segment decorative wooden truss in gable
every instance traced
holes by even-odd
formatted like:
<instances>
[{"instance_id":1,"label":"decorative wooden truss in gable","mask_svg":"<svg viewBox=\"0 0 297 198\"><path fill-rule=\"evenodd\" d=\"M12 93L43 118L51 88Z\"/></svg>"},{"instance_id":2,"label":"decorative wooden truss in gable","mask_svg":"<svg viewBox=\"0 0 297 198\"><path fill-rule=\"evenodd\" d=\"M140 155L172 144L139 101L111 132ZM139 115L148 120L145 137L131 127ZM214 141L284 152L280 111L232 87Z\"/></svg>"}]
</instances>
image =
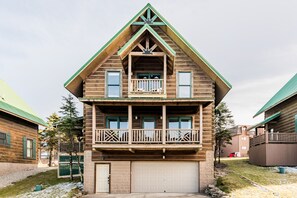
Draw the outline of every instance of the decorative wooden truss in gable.
<instances>
[{"instance_id":1,"label":"decorative wooden truss in gable","mask_svg":"<svg viewBox=\"0 0 297 198\"><path fill-rule=\"evenodd\" d=\"M165 56L169 57L167 59L168 73L173 73L174 61L176 54L174 50L147 24L146 24L141 28L140 28L122 48L118 51L118 55L121 57L125 71L127 72L128 68L128 59L129 55L133 56L132 65L138 62L139 63L145 58L151 57L155 57L154 61L159 61L163 65L163 57Z\"/></svg>"},{"instance_id":2,"label":"decorative wooden truss in gable","mask_svg":"<svg viewBox=\"0 0 297 198\"><path fill-rule=\"evenodd\" d=\"M155 14L149 7L144 14L139 17L136 21L132 23L132 25L136 25L137 27L137 25L141 26L146 24L150 25L165 26L165 23L159 18L157 14Z\"/></svg>"}]
</instances>

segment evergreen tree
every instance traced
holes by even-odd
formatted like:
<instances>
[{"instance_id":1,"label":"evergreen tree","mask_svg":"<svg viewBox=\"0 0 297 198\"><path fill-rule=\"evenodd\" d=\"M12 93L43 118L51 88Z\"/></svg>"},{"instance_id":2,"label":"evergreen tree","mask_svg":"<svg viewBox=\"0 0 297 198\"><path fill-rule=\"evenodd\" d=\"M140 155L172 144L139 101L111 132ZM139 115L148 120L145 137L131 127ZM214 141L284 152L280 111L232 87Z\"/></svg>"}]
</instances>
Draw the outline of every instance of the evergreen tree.
<instances>
[{"instance_id":1,"label":"evergreen tree","mask_svg":"<svg viewBox=\"0 0 297 198\"><path fill-rule=\"evenodd\" d=\"M45 150L49 151L49 167L51 167L52 161L53 150L57 150L58 144L58 137L56 125L59 121L60 120L59 116L55 113L54 113L47 118L47 123L48 125L44 130L40 131L39 136L39 140L41 143L41 147L45 148Z\"/></svg>"},{"instance_id":2,"label":"evergreen tree","mask_svg":"<svg viewBox=\"0 0 297 198\"><path fill-rule=\"evenodd\" d=\"M221 152L221 148L225 146L227 145L225 144L232 144L231 142L232 138L230 130L229 130L234 124L233 116L228 108L228 107L225 102L222 102L216 107L215 112L215 164L217 161L217 156L218 158L218 163L220 163Z\"/></svg>"},{"instance_id":3,"label":"evergreen tree","mask_svg":"<svg viewBox=\"0 0 297 198\"><path fill-rule=\"evenodd\" d=\"M78 112L76 108L76 105L74 101L74 99L69 93L68 97L64 97L62 98L63 102L59 112L62 114L61 120L58 126L59 131L63 134L62 135L61 137L62 141L68 143L67 145L69 145L67 149L67 151L70 157L70 179L73 180L73 154L76 154L75 148L74 146L75 140L80 133L81 132L81 128L80 123L78 120Z\"/></svg>"}]
</instances>

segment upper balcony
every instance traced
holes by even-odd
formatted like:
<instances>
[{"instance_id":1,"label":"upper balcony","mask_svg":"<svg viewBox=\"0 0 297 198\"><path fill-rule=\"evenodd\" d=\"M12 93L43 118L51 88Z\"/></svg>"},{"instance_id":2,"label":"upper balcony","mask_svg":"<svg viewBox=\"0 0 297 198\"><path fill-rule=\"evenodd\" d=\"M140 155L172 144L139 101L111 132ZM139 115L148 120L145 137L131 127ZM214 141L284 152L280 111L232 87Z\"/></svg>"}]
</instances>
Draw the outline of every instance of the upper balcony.
<instances>
[{"instance_id":1,"label":"upper balcony","mask_svg":"<svg viewBox=\"0 0 297 198\"><path fill-rule=\"evenodd\" d=\"M174 65L174 61L176 54L174 50L148 25L145 25L137 31L132 37L118 52L123 64L124 68L128 75L128 97L153 97L166 98L166 83L168 74L172 74ZM152 71L157 71L156 74L148 74ZM142 76L137 75L140 73Z\"/></svg>"}]
</instances>

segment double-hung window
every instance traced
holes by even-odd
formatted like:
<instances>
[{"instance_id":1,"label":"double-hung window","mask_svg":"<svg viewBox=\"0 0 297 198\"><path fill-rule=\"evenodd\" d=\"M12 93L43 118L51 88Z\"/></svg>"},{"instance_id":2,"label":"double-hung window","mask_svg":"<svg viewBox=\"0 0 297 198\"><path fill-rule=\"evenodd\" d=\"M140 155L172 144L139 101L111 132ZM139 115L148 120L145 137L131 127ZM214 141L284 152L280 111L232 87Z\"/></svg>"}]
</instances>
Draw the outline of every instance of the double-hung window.
<instances>
[{"instance_id":1,"label":"double-hung window","mask_svg":"<svg viewBox=\"0 0 297 198\"><path fill-rule=\"evenodd\" d=\"M192 95L192 77L191 72L178 72L178 98L190 98Z\"/></svg>"},{"instance_id":2,"label":"double-hung window","mask_svg":"<svg viewBox=\"0 0 297 198\"><path fill-rule=\"evenodd\" d=\"M29 139L27 139L27 158L33 158L33 140Z\"/></svg>"},{"instance_id":3,"label":"double-hung window","mask_svg":"<svg viewBox=\"0 0 297 198\"><path fill-rule=\"evenodd\" d=\"M6 133L0 132L0 145L4 145L9 146L10 144L10 134Z\"/></svg>"},{"instance_id":4,"label":"double-hung window","mask_svg":"<svg viewBox=\"0 0 297 198\"><path fill-rule=\"evenodd\" d=\"M107 97L120 97L121 90L120 86L121 78L120 80L121 75L120 71L108 71L107 74L107 82L106 80L107 86Z\"/></svg>"}]
</instances>

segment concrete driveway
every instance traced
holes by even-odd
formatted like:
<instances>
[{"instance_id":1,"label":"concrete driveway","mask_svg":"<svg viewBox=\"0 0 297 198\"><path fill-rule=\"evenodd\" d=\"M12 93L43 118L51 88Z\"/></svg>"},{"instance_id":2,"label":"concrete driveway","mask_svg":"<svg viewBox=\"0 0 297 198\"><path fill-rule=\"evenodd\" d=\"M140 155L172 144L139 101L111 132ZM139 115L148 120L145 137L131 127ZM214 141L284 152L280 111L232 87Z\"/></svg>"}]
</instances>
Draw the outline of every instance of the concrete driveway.
<instances>
[{"instance_id":1,"label":"concrete driveway","mask_svg":"<svg viewBox=\"0 0 297 198\"><path fill-rule=\"evenodd\" d=\"M207 198L208 196L201 194L196 194L178 193L133 193L129 194L98 194L86 195L82 197L91 198L182 198L186 197L195 198Z\"/></svg>"}]
</instances>

